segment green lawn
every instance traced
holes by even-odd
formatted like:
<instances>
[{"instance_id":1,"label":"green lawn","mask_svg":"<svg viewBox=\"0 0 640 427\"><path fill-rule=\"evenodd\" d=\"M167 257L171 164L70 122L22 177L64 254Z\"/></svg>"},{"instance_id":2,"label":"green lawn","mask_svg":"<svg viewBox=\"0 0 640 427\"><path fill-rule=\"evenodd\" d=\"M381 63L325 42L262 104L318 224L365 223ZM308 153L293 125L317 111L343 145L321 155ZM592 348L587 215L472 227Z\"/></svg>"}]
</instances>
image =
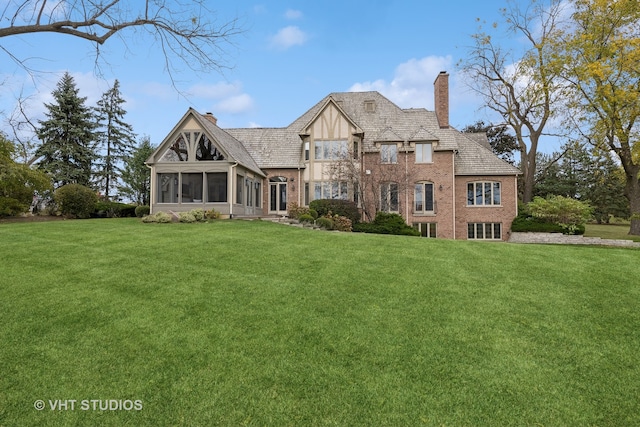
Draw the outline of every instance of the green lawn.
<instances>
[{"instance_id":1,"label":"green lawn","mask_svg":"<svg viewBox=\"0 0 640 427\"><path fill-rule=\"evenodd\" d=\"M586 224L585 237L600 237L604 239L632 240L640 243L640 236L630 236L629 233L630 226L628 224L624 225L612 224Z\"/></svg>"},{"instance_id":2,"label":"green lawn","mask_svg":"<svg viewBox=\"0 0 640 427\"><path fill-rule=\"evenodd\" d=\"M264 222L222 221L205 224L143 224L135 219L107 219L0 225L0 426L128 425L132 426L269 425L282 426L447 425L626 426L640 423L640 250L619 248L489 243L314 231ZM139 399L142 410L98 410L110 400L126 406ZM75 410L50 410L56 399L76 400ZM34 401L44 400L45 410L35 410Z\"/></svg>"}]
</instances>

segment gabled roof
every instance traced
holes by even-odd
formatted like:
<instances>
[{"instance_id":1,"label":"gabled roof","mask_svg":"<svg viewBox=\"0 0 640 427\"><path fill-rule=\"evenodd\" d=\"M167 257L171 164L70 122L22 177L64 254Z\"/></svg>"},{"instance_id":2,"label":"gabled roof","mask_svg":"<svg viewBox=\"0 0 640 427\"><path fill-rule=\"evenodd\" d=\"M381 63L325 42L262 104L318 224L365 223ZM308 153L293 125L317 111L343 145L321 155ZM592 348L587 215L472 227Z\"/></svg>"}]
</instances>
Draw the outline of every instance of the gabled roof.
<instances>
[{"instance_id":1,"label":"gabled roof","mask_svg":"<svg viewBox=\"0 0 640 427\"><path fill-rule=\"evenodd\" d=\"M203 116L192 108L189 108L182 118L149 158L146 163L149 164L157 163L154 159L166 150L173 141L176 132L188 119L193 118L207 136L227 158L262 176L265 176L263 172L247 149L244 144Z\"/></svg>"},{"instance_id":2,"label":"gabled roof","mask_svg":"<svg viewBox=\"0 0 640 427\"><path fill-rule=\"evenodd\" d=\"M458 144L459 148L455 158L455 175L517 175L521 173L519 169L498 157L492 151L482 144L478 143L471 139L466 134L458 132Z\"/></svg>"}]
</instances>

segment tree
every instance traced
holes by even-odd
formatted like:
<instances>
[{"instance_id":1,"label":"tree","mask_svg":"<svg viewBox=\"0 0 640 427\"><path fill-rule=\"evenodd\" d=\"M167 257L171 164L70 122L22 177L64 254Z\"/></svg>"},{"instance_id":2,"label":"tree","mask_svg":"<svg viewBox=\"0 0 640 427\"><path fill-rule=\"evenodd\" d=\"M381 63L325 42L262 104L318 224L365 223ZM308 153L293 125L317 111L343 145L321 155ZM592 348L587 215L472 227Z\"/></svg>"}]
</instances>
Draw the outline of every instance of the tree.
<instances>
[{"instance_id":1,"label":"tree","mask_svg":"<svg viewBox=\"0 0 640 427\"><path fill-rule=\"evenodd\" d=\"M515 164L514 156L514 152L518 150L518 146L516 138L510 134L507 126L503 124L499 125L485 124L484 121L479 121L474 124L467 126L461 131L465 133L485 133L492 150L497 156L511 164Z\"/></svg>"},{"instance_id":2,"label":"tree","mask_svg":"<svg viewBox=\"0 0 640 427\"><path fill-rule=\"evenodd\" d=\"M34 170L23 164L15 162L14 157L17 150L15 145L7 139L5 135L0 133L0 216L9 216L21 213L26 212L31 204L36 193L42 193L51 189L51 183L49 178L41 171Z\"/></svg>"},{"instance_id":3,"label":"tree","mask_svg":"<svg viewBox=\"0 0 640 427\"><path fill-rule=\"evenodd\" d=\"M37 130L37 134L42 143L36 152L36 156L40 158L38 166L50 175L56 188L69 183L75 183L85 186L89 186L94 158L95 119L91 108L85 106L86 98L79 97L74 78L66 72L53 92L54 103L45 105L48 111L46 115L48 119L40 122L40 126Z\"/></svg>"},{"instance_id":4,"label":"tree","mask_svg":"<svg viewBox=\"0 0 640 427\"><path fill-rule=\"evenodd\" d=\"M498 113L509 127L514 131L520 156L520 165L523 176L523 202L532 201L538 147L548 123L554 116L554 106L559 102L562 89L559 85L557 68L552 51L554 37L557 33L562 10L562 2L558 0L551 0L549 7L532 0L531 5L523 10L517 4L510 2L508 7L502 10L503 21L507 24L508 36L520 38L528 42L529 47L521 57L513 58L510 51L505 51L491 35L481 31L473 35L474 44L468 58L460 63L462 69L471 80L471 87L484 98L486 107ZM494 23L493 28L498 29L498 25Z\"/></svg>"},{"instance_id":5,"label":"tree","mask_svg":"<svg viewBox=\"0 0 640 427\"><path fill-rule=\"evenodd\" d=\"M151 144L148 136L145 136L134 150L132 155L124 160L124 168L122 172L122 180L124 185L119 188L120 193L140 205L148 206L150 202L150 170L144 163L151 155L155 149Z\"/></svg>"},{"instance_id":6,"label":"tree","mask_svg":"<svg viewBox=\"0 0 640 427\"><path fill-rule=\"evenodd\" d=\"M122 173L122 162L130 156L135 144L135 137L132 126L124 121L126 111L122 106L125 102L119 90L119 81L115 80L113 87L103 94L102 99L98 101L97 114L98 125L100 129L97 133L98 146L101 150L96 165L95 177L100 190L104 191L104 198L109 199L111 189L116 187Z\"/></svg>"},{"instance_id":7,"label":"tree","mask_svg":"<svg viewBox=\"0 0 640 427\"><path fill-rule=\"evenodd\" d=\"M124 33L128 30L134 30L151 35L164 54L168 71L171 77L176 69L172 56L176 55L177 63L197 71L218 70L225 67L221 59L224 53L223 44L241 32L235 19L218 25L214 18L215 13L207 7L208 0L153 0L137 1L115 0L104 1L84 0L64 0L50 1L16 0L7 2L2 7L0 13L0 38L35 33L59 33L83 39L95 44L96 64L101 54L101 46L108 40L117 34L124 41ZM24 58L19 57L17 53L2 49L16 62L28 69Z\"/></svg>"},{"instance_id":8,"label":"tree","mask_svg":"<svg viewBox=\"0 0 640 427\"><path fill-rule=\"evenodd\" d=\"M640 108L640 74L637 67L640 62L640 4L635 0L574 0L575 10L572 16L573 25L568 28L558 44L558 51L563 53L563 76L574 90L570 117L576 117L575 126L594 146L606 151L612 151L619 159L625 174L625 195L629 201L631 220L630 235L640 235L640 159L633 154L638 152L640 132L639 126Z\"/></svg>"}]
</instances>

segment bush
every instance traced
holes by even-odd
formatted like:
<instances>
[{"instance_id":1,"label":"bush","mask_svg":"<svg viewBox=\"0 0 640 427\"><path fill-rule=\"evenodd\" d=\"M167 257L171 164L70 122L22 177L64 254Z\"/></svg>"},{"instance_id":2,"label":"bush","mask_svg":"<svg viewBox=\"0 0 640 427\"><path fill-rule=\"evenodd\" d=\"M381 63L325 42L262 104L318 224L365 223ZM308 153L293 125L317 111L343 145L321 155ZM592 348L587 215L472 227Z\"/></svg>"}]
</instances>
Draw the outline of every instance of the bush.
<instances>
[{"instance_id":1,"label":"bush","mask_svg":"<svg viewBox=\"0 0 640 427\"><path fill-rule=\"evenodd\" d=\"M205 217L208 219L220 219L221 215L220 212L215 211L214 209L210 209L212 210L205 211Z\"/></svg>"},{"instance_id":2,"label":"bush","mask_svg":"<svg viewBox=\"0 0 640 427\"><path fill-rule=\"evenodd\" d=\"M147 223L168 223L172 222L172 218L171 215L165 212L160 211L153 215L149 215L142 218L142 222Z\"/></svg>"},{"instance_id":3,"label":"bush","mask_svg":"<svg viewBox=\"0 0 640 427\"><path fill-rule=\"evenodd\" d=\"M136 217L136 208L139 206L116 202L103 200L96 202L95 209L91 216L101 218L109 218L132 217Z\"/></svg>"},{"instance_id":4,"label":"bush","mask_svg":"<svg viewBox=\"0 0 640 427\"><path fill-rule=\"evenodd\" d=\"M358 223L360 218L360 212L356 205L353 201L338 199L319 199L311 202L309 208L317 212L318 216L330 216L337 215L349 218L353 224Z\"/></svg>"},{"instance_id":5,"label":"bush","mask_svg":"<svg viewBox=\"0 0 640 427\"><path fill-rule=\"evenodd\" d=\"M184 223L193 223L197 221L195 216L194 216L192 212L179 212L178 215L179 222Z\"/></svg>"},{"instance_id":6,"label":"bush","mask_svg":"<svg viewBox=\"0 0 640 427\"><path fill-rule=\"evenodd\" d=\"M316 225L320 226L320 227L328 230L332 230L334 227L334 223L332 219L330 218L325 217L321 217L316 220Z\"/></svg>"},{"instance_id":7,"label":"bush","mask_svg":"<svg viewBox=\"0 0 640 427\"><path fill-rule=\"evenodd\" d=\"M346 232L351 232L352 230L352 221L348 218L344 216L334 215L333 219L332 217L333 222L333 226L335 230Z\"/></svg>"},{"instance_id":8,"label":"bush","mask_svg":"<svg viewBox=\"0 0 640 427\"><path fill-rule=\"evenodd\" d=\"M375 219L372 223L364 223L354 224L353 231L358 232L382 234L404 235L413 236L420 236L420 232L412 227L408 226L400 214L381 212L377 212Z\"/></svg>"},{"instance_id":9,"label":"bush","mask_svg":"<svg viewBox=\"0 0 640 427\"><path fill-rule=\"evenodd\" d=\"M78 184L67 184L57 189L54 193L54 199L61 213L66 216L80 218L89 218L95 209L98 198L95 192L91 189Z\"/></svg>"},{"instance_id":10,"label":"bush","mask_svg":"<svg viewBox=\"0 0 640 427\"><path fill-rule=\"evenodd\" d=\"M314 221L314 217L309 214L303 214L299 216L298 219L301 223L313 223Z\"/></svg>"},{"instance_id":11,"label":"bush","mask_svg":"<svg viewBox=\"0 0 640 427\"><path fill-rule=\"evenodd\" d=\"M578 224L571 227L564 227L560 224L549 221L543 218L535 217L525 213L519 213L512 223L511 228L511 232L537 232L558 233L578 235L584 234L585 230L585 224Z\"/></svg>"},{"instance_id":12,"label":"bush","mask_svg":"<svg viewBox=\"0 0 640 427\"><path fill-rule=\"evenodd\" d=\"M537 218L559 225L565 234L579 234L584 233L584 225L592 216L592 208L586 203L573 199L556 195L552 195L544 199L540 197L535 197L533 201L528 204L527 208L531 216Z\"/></svg>"},{"instance_id":13,"label":"bush","mask_svg":"<svg viewBox=\"0 0 640 427\"><path fill-rule=\"evenodd\" d=\"M288 214L289 218L295 219L299 219L300 215L305 215L310 213L308 207L300 206L295 202L291 202L288 207Z\"/></svg>"},{"instance_id":14,"label":"bush","mask_svg":"<svg viewBox=\"0 0 640 427\"><path fill-rule=\"evenodd\" d=\"M311 215L312 216L314 220L318 218L318 216L319 216L317 211L313 209L309 209L309 215Z\"/></svg>"},{"instance_id":15,"label":"bush","mask_svg":"<svg viewBox=\"0 0 640 427\"><path fill-rule=\"evenodd\" d=\"M150 211L150 207L145 205L140 205L135 208L135 216L140 218L149 215Z\"/></svg>"},{"instance_id":16,"label":"bush","mask_svg":"<svg viewBox=\"0 0 640 427\"><path fill-rule=\"evenodd\" d=\"M191 211L190 212L194 217L196 221L201 222L206 220L205 213L205 212L202 208L198 208Z\"/></svg>"}]
</instances>

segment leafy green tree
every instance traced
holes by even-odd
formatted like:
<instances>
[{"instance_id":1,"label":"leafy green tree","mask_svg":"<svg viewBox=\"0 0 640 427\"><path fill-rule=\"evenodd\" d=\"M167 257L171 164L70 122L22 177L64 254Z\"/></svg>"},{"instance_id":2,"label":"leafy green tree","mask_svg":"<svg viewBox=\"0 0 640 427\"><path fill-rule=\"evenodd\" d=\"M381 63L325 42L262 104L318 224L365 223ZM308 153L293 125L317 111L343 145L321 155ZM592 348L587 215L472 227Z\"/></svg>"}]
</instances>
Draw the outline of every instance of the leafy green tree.
<instances>
[{"instance_id":1,"label":"leafy green tree","mask_svg":"<svg viewBox=\"0 0 640 427\"><path fill-rule=\"evenodd\" d=\"M16 151L15 145L0 133L0 216L9 216L19 214L27 211L33 199L34 193L41 193L51 189L51 183L49 177L43 172L31 169L26 165L15 162L14 158Z\"/></svg>"},{"instance_id":2,"label":"leafy green tree","mask_svg":"<svg viewBox=\"0 0 640 427\"><path fill-rule=\"evenodd\" d=\"M116 188L118 181L122 175L122 162L129 157L135 145L135 137L132 126L124 121L126 110L122 107L125 102L120 91L119 81L115 80L113 87L103 94L102 99L98 101L96 110L99 130L96 134L100 153L97 160L94 177L99 189L104 192L104 197L108 200L110 196L110 190Z\"/></svg>"},{"instance_id":3,"label":"leafy green tree","mask_svg":"<svg viewBox=\"0 0 640 427\"><path fill-rule=\"evenodd\" d=\"M483 121L479 121L474 124L467 126L461 131L467 133L485 133L492 150L497 156L511 164L515 164L514 154L518 149L518 145L515 136L511 135L507 126L505 125L497 125L487 124Z\"/></svg>"},{"instance_id":4,"label":"leafy green tree","mask_svg":"<svg viewBox=\"0 0 640 427\"><path fill-rule=\"evenodd\" d=\"M150 169L145 165L145 161L149 158L155 149L151 144L149 136L143 137L138 146L134 149L133 154L125 159L122 174L122 179L123 185L119 189L120 193L140 205L144 205L148 206L150 202Z\"/></svg>"},{"instance_id":5,"label":"leafy green tree","mask_svg":"<svg viewBox=\"0 0 640 427\"><path fill-rule=\"evenodd\" d=\"M640 142L640 75L638 67L640 63L640 3L636 0L573 0L574 8L571 25L566 29L564 36L558 40L557 51L564 65L562 75L572 88L574 96L570 105L576 128L598 148L615 153L624 171L625 179L625 195L629 201L631 220L630 235L640 235L640 159L634 155Z\"/></svg>"},{"instance_id":6,"label":"leafy green tree","mask_svg":"<svg viewBox=\"0 0 640 427\"><path fill-rule=\"evenodd\" d=\"M54 102L50 104L45 104L47 120L40 122L40 126L37 130L37 134L42 143L36 152L39 168L43 170L50 175L56 188L71 183L75 183L89 187L94 157L95 119L91 108L85 105L86 98L79 97L74 78L66 72L53 92Z\"/></svg>"},{"instance_id":7,"label":"leafy green tree","mask_svg":"<svg viewBox=\"0 0 640 427\"><path fill-rule=\"evenodd\" d=\"M571 234L580 226L582 226L591 218L592 210L589 204L567 197L553 195L546 198L536 197L527 206L528 210L534 217L541 218L560 225Z\"/></svg>"}]
</instances>

